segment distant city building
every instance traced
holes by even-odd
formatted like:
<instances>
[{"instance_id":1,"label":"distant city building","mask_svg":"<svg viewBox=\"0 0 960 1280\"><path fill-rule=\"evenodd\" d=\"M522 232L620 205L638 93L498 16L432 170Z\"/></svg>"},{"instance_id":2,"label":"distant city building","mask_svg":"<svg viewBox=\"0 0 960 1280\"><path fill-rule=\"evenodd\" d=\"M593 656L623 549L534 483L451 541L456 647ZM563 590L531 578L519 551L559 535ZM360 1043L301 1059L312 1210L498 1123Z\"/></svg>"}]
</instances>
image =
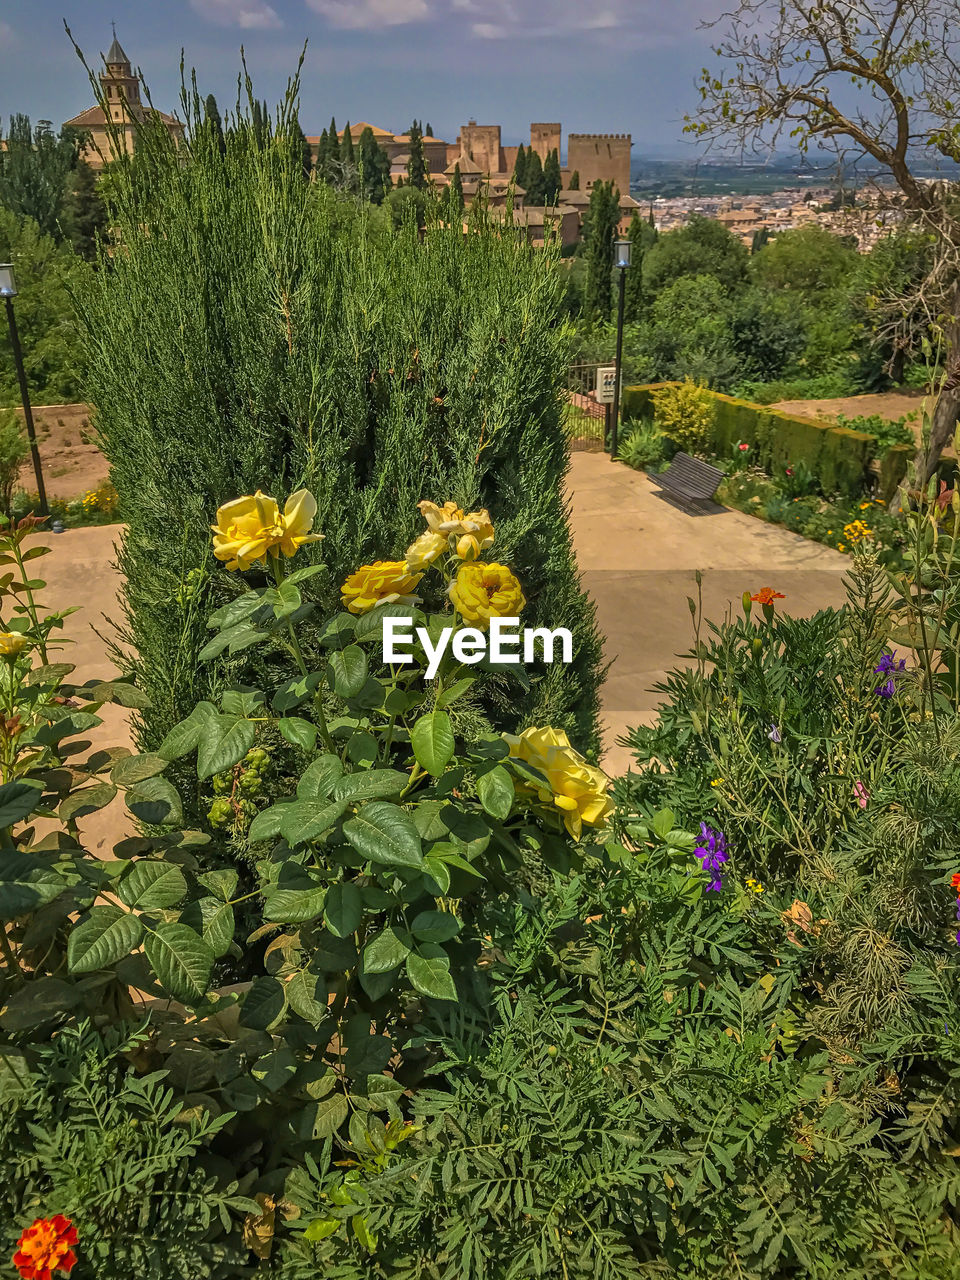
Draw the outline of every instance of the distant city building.
<instances>
[{"instance_id":1,"label":"distant city building","mask_svg":"<svg viewBox=\"0 0 960 1280\"><path fill-rule=\"evenodd\" d=\"M175 117L144 105L141 101L139 77L132 72L130 60L120 45L114 32L112 43L105 59L105 67L99 77L106 110L99 104L64 122L64 126L85 130L91 137L85 156L92 168L99 169L115 158L118 150L133 153L135 129L145 116L154 115L164 124L171 136L178 142L185 132L180 121ZM120 146L115 146L114 133Z\"/></svg>"}]
</instances>

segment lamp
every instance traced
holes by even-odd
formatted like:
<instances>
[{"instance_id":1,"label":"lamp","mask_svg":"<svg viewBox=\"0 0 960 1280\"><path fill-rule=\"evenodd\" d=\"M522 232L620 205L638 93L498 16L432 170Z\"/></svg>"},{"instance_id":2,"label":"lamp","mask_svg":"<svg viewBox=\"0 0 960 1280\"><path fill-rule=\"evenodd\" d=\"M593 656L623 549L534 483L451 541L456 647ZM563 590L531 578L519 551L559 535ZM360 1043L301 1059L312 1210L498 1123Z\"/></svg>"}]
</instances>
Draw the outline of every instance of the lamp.
<instances>
[{"instance_id":1,"label":"lamp","mask_svg":"<svg viewBox=\"0 0 960 1280\"><path fill-rule=\"evenodd\" d=\"M615 266L621 270L625 270L631 266L631 251L632 247L630 239L619 239L614 243L615 257Z\"/></svg>"},{"instance_id":2,"label":"lamp","mask_svg":"<svg viewBox=\"0 0 960 1280\"><path fill-rule=\"evenodd\" d=\"M619 274L617 333L616 344L616 379L612 412L611 435L610 442L611 456L615 458L618 451L618 438L622 373L622 355L625 309L625 296L626 274L631 265L632 242L628 239L617 239L614 243L614 261Z\"/></svg>"},{"instance_id":3,"label":"lamp","mask_svg":"<svg viewBox=\"0 0 960 1280\"><path fill-rule=\"evenodd\" d=\"M13 264L0 264L0 297L7 298L12 298L17 296L18 291L16 285Z\"/></svg>"},{"instance_id":4,"label":"lamp","mask_svg":"<svg viewBox=\"0 0 960 1280\"><path fill-rule=\"evenodd\" d=\"M40 513L44 517L49 514L40 458L22 354L13 301L18 294L13 264L0 264L0 297L4 300L15 366L20 390L25 422L37 482Z\"/></svg>"}]
</instances>

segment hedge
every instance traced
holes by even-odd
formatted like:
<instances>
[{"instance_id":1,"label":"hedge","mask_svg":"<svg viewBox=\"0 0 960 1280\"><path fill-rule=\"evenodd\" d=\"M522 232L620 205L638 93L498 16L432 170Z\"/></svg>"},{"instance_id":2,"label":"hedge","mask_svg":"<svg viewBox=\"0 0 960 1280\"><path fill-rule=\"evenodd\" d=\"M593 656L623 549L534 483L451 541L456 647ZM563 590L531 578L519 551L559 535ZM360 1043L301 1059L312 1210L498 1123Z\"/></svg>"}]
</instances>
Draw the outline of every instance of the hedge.
<instances>
[{"instance_id":1,"label":"hedge","mask_svg":"<svg viewBox=\"0 0 960 1280\"><path fill-rule=\"evenodd\" d=\"M811 418L791 416L775 409L710 391L715 406L711 445L720 454L730 453L739 441L750 444L759 465L772 474L803 462L817 478L824 495L839 493L853 498L863 491L874 452L874 437ZM887 500L893 495L906 473L907 463L914 451L908 446L897 446L887 454L880 465L880 496ZM655 393L662 387L679 384L659 383L624 388L623 409L625 417L653 418Z\"/></svg>"}]
</instances>

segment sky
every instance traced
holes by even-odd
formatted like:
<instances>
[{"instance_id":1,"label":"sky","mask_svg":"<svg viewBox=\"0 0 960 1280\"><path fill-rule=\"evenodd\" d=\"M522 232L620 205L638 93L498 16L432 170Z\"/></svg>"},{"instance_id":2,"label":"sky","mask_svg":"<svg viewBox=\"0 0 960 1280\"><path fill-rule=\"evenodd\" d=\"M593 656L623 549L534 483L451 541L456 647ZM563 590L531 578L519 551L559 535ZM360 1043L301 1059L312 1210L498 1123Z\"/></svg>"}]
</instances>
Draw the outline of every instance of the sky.
<instances>
[{"instance_id":1,"label":"sky","mask_svg":"<svg viewBox=\"0 0 960 1280\"><path fill-rule=\"evenodd\" d=\"M338 123L363 120L402 133L414 117L431 123L435 134L451 142L467 119L502 126L505 145L529 140L530 121L561 121L564 132L631 132L634 156L694 156L694 145L683 138L683 115L698 102L695 82L703 65L712 62L710 33L699 29L699 21L720 15L729 0L0 0L0 115L4 132L12 110L59 124L94 104L89 82L64 29L64 20L93 68L110 45L112 19L125 52L142 71L156 107L175 111L179 98L181 49L188 69L195 66L201 93L214 92L222 111L235 103L242 44L257 96L277 102L307 40L299 115L306 134L319 133L335 114Z\"/></svg>"}]
</instances>

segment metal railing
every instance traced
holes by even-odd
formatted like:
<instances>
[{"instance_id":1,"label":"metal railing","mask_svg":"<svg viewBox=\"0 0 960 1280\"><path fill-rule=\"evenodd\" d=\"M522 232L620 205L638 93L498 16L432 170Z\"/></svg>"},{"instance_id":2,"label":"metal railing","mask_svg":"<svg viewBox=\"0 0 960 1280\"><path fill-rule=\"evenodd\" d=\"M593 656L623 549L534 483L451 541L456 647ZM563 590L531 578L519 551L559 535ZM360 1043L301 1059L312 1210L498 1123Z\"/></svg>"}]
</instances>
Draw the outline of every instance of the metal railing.
<instances>
[{"instance_id":1,"label":"metal railing","mask_svg":"<svg viewBox=\"0 0 960 1280\"><path fill-rule=\"evenodd\" d=\"M569 365L567 375L567 393L564 420L569 446L573 450L601 451L606 448L610 425L610 405L599 405L594 398L598 370L610 362L580 362Z\"/></svg>"}]
</instances>

